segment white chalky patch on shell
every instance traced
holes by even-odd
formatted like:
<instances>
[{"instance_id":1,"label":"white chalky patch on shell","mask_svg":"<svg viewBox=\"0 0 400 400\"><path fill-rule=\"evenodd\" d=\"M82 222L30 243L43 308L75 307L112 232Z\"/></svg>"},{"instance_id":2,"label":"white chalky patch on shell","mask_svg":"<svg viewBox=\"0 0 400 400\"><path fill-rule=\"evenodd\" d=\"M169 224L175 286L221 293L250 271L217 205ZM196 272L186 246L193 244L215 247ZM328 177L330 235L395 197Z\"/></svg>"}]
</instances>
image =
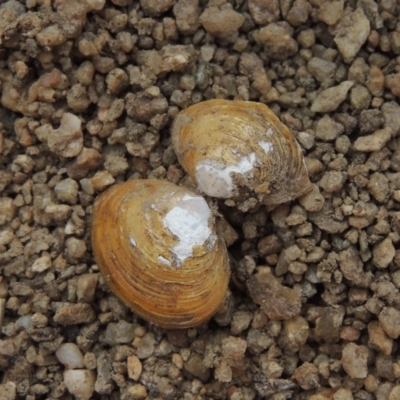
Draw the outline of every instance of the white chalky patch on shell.
<instances>
[{"instance_id":1,"label":"white chalky patch on shell","mask_svg":"<svg viewBox=\"0 0 400 400\"><path fill-rule=\"evenodd\" d=\"M132 247L136 247L136 242L132 236L129 236L129 241Z\"/></svg>"},{"instance_id":2,"label":"white chalky patch on shell","mask_svg":"<svg viewBox=\"0 0 400 400\"><path fill-rule=\"evenodd\" d=\"M209 227L209 220L212 216L211 211L206 202L202 197L198 196L184 195L182 199L178 201L174 207L166 214L162 221L164 225L173 235L177 237L178 242L171 250L177 261L177 267L180 267L186 259L193 256L193 248L196 246L202 246L207 240L214 247L216 239Z\"/></svg>"},{"instance_id":3,"label":"white chalky patch on shell","mask_svg":"<svg viewBox=\"0 0 400 400\"><path fill-rule=\"evenodd\" d=\"M244 175L253 169L256 164L256 157L255 153L251 153L248 157L243 157L237 165L227 166L221 163L215 162L210 160L206 160L198 164L196 168L196 172L195 176L200 190L210 196L220 198L228 198L232 197L236 188L232 180L231 173L238 173Z\"/></svg>"},{"instance_id":4,"label":"white chalky patch on shell","mask_svg":"<svg viewBox=\"0 0 400 400\"><path fill-rule=\"evenodd\" d=\"M159 257L158 255L158 260L165 265L170 266L171 266L171 262L167 259L164 257L160 255Z\"/></svg>"},{"instance_id":5,"label":"white chalky patch on shell","mask_svg":"<svg viewBox=\"0 0 400 400\"><path fill-rule=\"evenodd\" d=\"M266 153L270 152L273 148L273 147L272 143L265 141L260 141L259 144L263 149L265 152Z\"/></svg>"}]
</instances>

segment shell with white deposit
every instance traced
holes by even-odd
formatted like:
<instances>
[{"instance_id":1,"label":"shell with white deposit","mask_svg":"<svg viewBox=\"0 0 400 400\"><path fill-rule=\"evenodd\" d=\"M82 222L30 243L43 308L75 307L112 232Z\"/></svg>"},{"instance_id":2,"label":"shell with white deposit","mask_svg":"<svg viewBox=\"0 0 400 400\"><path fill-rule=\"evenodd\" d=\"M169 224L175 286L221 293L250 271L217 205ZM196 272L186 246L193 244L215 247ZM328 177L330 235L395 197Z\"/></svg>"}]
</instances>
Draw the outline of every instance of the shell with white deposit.
<instances>
[{"instance_id":1,"label":"shell with white deposit","mask_svg":"<svg viewBox=\"0 0 400 400\"><path fill-rule=\"evenodd\" d=\"M311 186L300 146L289 130L265 104L242 101L233 101L216 99L202 102L189 107L178 114L173 123L171 134L174 148L180 163L187 173L195 182L200 191L212 197L231 199L245 199L253 196L266 205L274 205L295 199L311 190Z\"/></svg>"},{"instance_id":2,"label":"shell with white deposit","mask_svg":"<svg viewBox=\"0 0 400 400\"><path fill-rule=\"evenodd\" d=\"M92 221L92 247L98 265L105 279L114 293L137 314L143 318L165 328L185 328L198 325L207 320L217 311L224 297L228 285L230 273L227 251L224 243L216 234L214 218L210 209L204 199L188 190L165 181L151 180L133 180L113 186L101 195L95 204Z\"/></svg>"}]
</instances>

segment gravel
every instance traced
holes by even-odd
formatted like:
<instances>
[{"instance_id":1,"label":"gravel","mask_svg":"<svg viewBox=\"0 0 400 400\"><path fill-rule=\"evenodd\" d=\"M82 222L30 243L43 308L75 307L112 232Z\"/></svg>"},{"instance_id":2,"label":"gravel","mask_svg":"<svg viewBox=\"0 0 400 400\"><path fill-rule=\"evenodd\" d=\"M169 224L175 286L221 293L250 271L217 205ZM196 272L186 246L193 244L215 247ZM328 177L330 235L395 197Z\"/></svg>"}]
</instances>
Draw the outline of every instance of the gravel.
<instances>
[{"instance_id":1,"label":"gravel","mask_svg":"<svg viewBox=\"0 0 400 400\"><path fill-rule=\"evenodd\" d=\"M0 5L0 395L4 400L67 399L224 399L397 400L400 396L400 365L397 340L400 335L400 92L400 57L399 8L396 1L242 0L96 0L24 1L8 0ZM292 203L269 207L208 199L217 215L218 228L229 249L232 273L229 291L219 312L205 325L180 331L164 330L137 317L110 292L94 260L90 242L90 220L94 201L108 186L131 179L156 178L193 188L193 184L176 161L168 130L179 110L212 97L263 102L291 129L303 151L313 190Z\"/></svg>"}]
</instances>

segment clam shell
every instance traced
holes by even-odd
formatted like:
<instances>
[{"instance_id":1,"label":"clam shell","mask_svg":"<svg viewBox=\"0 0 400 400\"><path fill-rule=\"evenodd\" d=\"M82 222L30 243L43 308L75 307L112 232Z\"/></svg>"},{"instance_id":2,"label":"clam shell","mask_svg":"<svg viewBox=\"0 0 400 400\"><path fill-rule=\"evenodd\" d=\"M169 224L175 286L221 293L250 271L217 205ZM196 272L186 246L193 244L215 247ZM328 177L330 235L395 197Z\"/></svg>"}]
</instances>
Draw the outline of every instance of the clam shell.
<instances>
[{"instance_id":1,"label":"clam shell","mask_svg":"<svg viewBox=\"0 0 400 400\"><path fill-rule=\"evenodd\" d=\"M311 190L311 186L300 146L286 126L282 124L270 109L264 104L252 102L222 100L216 99L198 103L180 112L174 121L171 132L173 145L180 163L202 192L210 196L220 198L241 198L256 197L266 205L276 205L296 198Z\"/></svg>"},{"instance_id":2,"label":"clam shell","mask_svg":"<svg viewBox=\"0 0 400 400\"><path fill-rule=\"evenodd\" d=\"M224 243L217 236L212 213L204 199L188 190L165 181L151 180L132 180L125 183L111 187L99 197L94 206L92 221L92 247L98 265L111 290L140 317L166 328L184 328L198 325L207 320L217 311L224 297L229 280L229 265L227 251Z\"/></svg>"}]
</instances>

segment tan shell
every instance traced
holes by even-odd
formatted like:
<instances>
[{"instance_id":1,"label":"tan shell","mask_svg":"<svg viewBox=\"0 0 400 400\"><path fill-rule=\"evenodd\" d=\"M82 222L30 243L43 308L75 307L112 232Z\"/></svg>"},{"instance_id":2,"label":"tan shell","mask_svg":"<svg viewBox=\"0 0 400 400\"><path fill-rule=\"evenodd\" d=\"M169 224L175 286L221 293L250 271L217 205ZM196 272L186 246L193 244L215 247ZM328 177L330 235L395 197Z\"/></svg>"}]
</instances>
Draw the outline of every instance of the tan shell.
<instances>
[{"instance_id":1,"label":"tan shell","mask_svg":"<svg viewBox=\"0 0 400 400\"><path fill-rule=\"evenodd\" d=\"M216 99L202 102L192 106L180 112L173 123L171 134L174 148L180 163L202 192L212 197L227 198L241 198L256 197L265 204L274 205L295 199L311 190L311 186L301 150L299 145L287 127L286 128L266 105L253 102L221 100Z\"/></svg>"},{"instance_id":2,"label":"tan shell","mask_svg":"<svg viewBox=\"0 0 400 400\"><path fill-rule=\"evenodd\" d=\"M198 325L207 320L217 311L224 297L229 280L229 263L225 244L217 237L214 220L211 211L203 198L186 189L165 181L151 180L132 180L125 183L113 186L100 196L94 205L92 224L92 245L97 264L113 292L137 314L143 318L165 328L185 328Z\"/></svg>"}]
</instances>

